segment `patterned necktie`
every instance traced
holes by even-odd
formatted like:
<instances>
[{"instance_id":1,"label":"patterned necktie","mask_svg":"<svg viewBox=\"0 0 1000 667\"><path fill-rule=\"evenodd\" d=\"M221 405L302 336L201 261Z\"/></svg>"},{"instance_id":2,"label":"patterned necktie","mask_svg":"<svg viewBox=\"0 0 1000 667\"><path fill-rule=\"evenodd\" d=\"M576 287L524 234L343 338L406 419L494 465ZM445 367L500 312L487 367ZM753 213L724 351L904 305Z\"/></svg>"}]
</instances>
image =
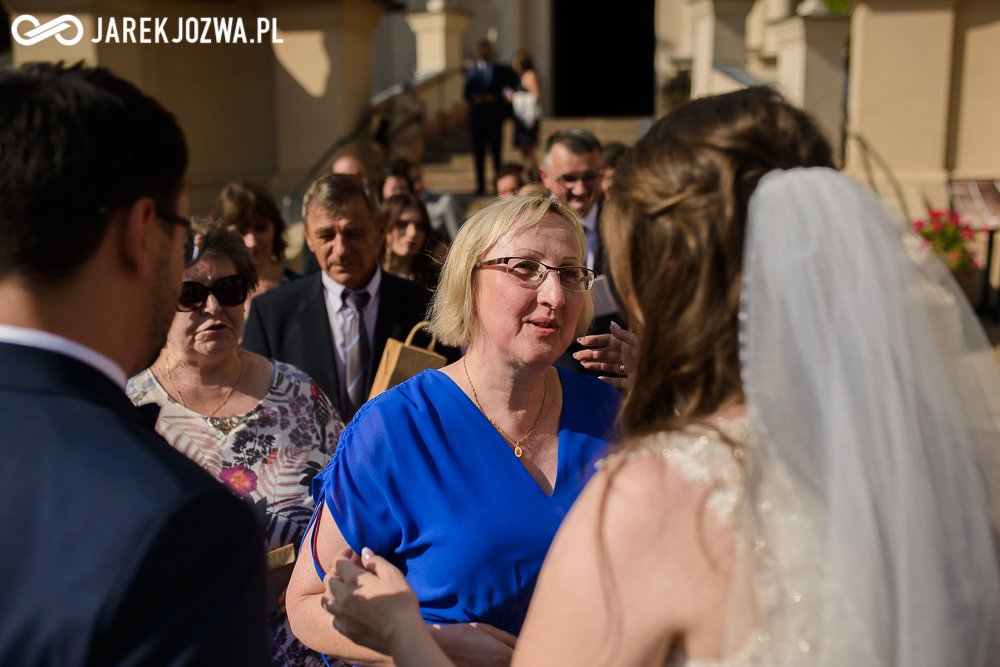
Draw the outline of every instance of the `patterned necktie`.
<instances>
[{"instance_id":1,"label":"patterned necktie","mask_svg":"<svg viewBox=\"0 0 1000 667\"><path fill-rule=\"evenodd\" d=\"M366 292L357 293L344 290L342 296L344 302L353 312L354 316L348 328L346 350L346 406L345 422L350 420L366 399L366 381L367 369L370 359L369 341L364 319L364 310L371 296Z\"/></svg>"}]
</instances>

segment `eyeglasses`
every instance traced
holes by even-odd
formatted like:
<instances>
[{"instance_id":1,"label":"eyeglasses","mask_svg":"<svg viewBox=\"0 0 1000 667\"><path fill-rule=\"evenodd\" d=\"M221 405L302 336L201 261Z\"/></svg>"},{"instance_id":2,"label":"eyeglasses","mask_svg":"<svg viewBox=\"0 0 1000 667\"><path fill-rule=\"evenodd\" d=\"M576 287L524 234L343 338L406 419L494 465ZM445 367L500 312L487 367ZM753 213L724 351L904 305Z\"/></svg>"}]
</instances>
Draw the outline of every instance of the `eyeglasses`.
<instances>
[{"instance_id":1,"label":"eyeglasses","mask_svg":"<svg viewBox=\"0 0 1000 667\"><path fill-rule=\"evenodd\" d=\"M553 178L557 181L564 187L568 189L572 189L578 181L583 181L584 185L588 187L595 185L600 178L604 175L604 169L586 172L580 175L566 174L561 175Z\"/></svg>"},{"instance_id":2,"label":"eyeglasses","mask_svg":"<svg viewBox=\"0 0 1000 667\"><path fill-rule=\"evenodd\" d=\"M503 257L477 263L474 268L481 268L493 266L503 266L511 277L523 287L531 289L538 289L542 284L550 271L556 271L561 287L567 291L582 292L590 290L593 285L596 275L593 270L583 267L572 266L552 267L532 259L516 257Z\"/></svg>"},{"instance_id":3,"label":"eyeglasses","mask_svg":"<svg viewBox=\"0 0 1000 667\"><path fill-rule=\"evenodd\" d=\"M156 210L157 216L166 221L175 224L181 225L187 227L187 236L185 242L184 253L184 261L185 269L195 264L200 259L202 234L192 228L190 219L185 218L168 209L160 204L156 204Z\"/></svg>"},{"instance_id":4,"label":"eyeglasses","mask_svg":"<svg viewBox=\"0 0 1000 667\"><path fill-rule=\"evenodd\" d=\"M209 294L213 294L221 306L230 307L241 305L246 301L248 294L248 282L246 276L236 274L218 280L210 287L198 282L188 281L183 282L177 308L178 312L191 312L199 310L204 307L207 301Z\"/></svg>"}]
</instances>

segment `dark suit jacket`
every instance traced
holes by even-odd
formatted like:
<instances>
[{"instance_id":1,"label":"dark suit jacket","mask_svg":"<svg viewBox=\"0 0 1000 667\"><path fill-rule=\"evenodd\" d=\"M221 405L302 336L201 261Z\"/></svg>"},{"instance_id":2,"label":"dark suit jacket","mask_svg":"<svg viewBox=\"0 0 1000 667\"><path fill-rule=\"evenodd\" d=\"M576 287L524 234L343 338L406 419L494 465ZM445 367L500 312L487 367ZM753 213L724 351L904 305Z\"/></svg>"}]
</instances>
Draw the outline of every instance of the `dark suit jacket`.
<instances>
[{"instance_id":1,"label":"dark suit jacket","mask_svg":"<svg viewBox=\"0 0 1000 667\"><path fill-rule=\"evenodd\" d=\"M4 532L0 556L0 656L1 665L267 665L269 652L265 615L262 537L250 510L199 467L167 444L154 430L156 412L136 408L118 386L94 368L66 356L25 346L0 343L0 523Z\"/></svg>"},{"instance_id":2,"label":"dark suit jacket","mask_svg":"<svg viewBox=\"0 0 1000 667\"><path fill-rule=\"evenodd\" d=\"M503 93L504 87L516 88L518 80L517 76L509 66L494 62L492 75L490 81L486 81L483 75L475 64L467 70L464 91L464 96L470 107L470 118L481 115L485 115L492 119L502 119L510 107ZM495 101L487 104L473 104L474 96L489 94L495 95Z\"/></svg>"},{"instance_id":3,"label":"dark suit jacket","mask_svg":"<svg viewBox=\"0 0 1000 667\"><path fill-rule=\"evenodd\" d=\"M243 338L244 349L297 366L311 377L343 415L331 326L327 312L321 274L315 274L263 294L253 299ZM371 360L366 381L366 394L370 390L388 338L404 341L412 327L425 318L431 293L422 285L382 272L379 301ZM458 350L437 345L436 351L448 358L449 362L457 360ZM414 344L427 345L430 339L421 332L414 340Z\"/></svg>"},{"instance_id":4,"label":"dark suit jacket","mask_svg":"<svg viewBox=\"0 0 1000 667\"><path fill-rule=\"evenodd\" d=\"M604 372L585 369L572 355L585 348L574 340L566 352L555 361L555 365L587 375L595 376L608 375ZM610 325L613 320L624 328L628 327L623 311L607 315L595 317L588 331L588 335L604 334L610 333ZM609 286L617 301L617 293L610 274L602 235L599 233L597 239L594 267L597 275L604 275L609 282ZM600 200L596 204L598 211L598 230L600 233L600 224L604 201Z\"/></svg>"}]
</instances>

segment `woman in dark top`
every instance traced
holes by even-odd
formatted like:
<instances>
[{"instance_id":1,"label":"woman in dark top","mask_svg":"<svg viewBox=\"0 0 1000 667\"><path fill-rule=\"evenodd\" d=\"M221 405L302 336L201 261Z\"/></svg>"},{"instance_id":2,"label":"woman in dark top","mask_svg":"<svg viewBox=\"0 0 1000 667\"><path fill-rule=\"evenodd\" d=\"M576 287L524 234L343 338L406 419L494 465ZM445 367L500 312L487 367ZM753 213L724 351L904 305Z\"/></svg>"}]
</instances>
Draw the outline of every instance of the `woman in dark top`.
<instances>
[{"instance_id":1,"label":"woman in dark top","mask_svg":"<svg viewBox=\"0 0 1000 667\"><path fill-rule=\"evenodd\" d=\"M422 202L412 194L402 194L389 197L382 207L383 218L386 230L386 239L381 268L388 273L429 286L434 286L437 281L437 272L427 251L433 232L426 208Z\"/></svg>"}]
</instances>

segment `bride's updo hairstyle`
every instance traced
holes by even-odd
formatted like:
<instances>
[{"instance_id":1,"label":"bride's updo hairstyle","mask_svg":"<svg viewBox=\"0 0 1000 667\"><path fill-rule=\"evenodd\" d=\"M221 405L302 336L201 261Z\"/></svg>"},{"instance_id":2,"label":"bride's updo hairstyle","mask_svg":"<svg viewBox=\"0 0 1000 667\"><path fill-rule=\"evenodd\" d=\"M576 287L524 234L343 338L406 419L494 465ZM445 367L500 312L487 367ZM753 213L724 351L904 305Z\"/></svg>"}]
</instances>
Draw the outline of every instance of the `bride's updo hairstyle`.
<instances>
[{"instance_id":1,"label":"bride's updo hairstyle","mask_svg":"<svg viewBox=\"0 0 1000 667\"><path fill-rule=\"evenodd\" d=\"M615 283L642 342L634 385L643 389L631 392L624 405L623 422L626 437L675 430L743 400L739 361L738 322L744 236L748 202L762 176L772 170L814 166L833 167L831 148L811 118L768 87L758 87L686 102L655 123L624 159L616 171L602 228Z\"/></svg>"}]
</instances>

